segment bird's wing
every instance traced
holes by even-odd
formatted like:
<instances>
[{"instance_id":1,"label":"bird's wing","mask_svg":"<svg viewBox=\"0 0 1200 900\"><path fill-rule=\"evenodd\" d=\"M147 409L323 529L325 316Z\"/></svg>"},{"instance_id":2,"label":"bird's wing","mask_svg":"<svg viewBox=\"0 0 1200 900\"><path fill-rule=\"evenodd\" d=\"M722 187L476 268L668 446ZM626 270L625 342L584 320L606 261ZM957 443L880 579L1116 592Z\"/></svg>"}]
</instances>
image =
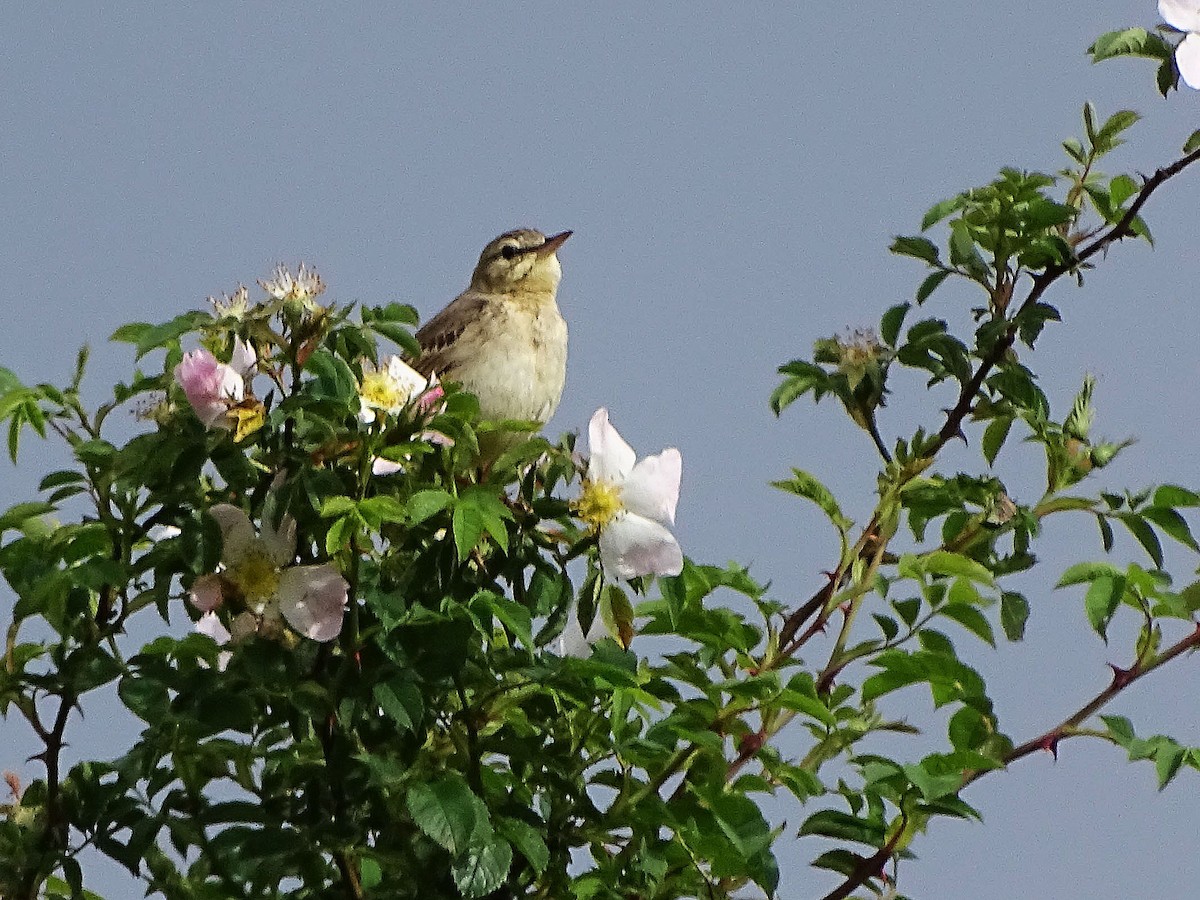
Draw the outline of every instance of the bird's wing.
<instances>
[{"instance_id":1,"label":"bird's wing","mask_svg":"<svg viewBox=\"0 0 1200 900\"><path fill-rule=\"evenodd\" d=\"M489 302L477 293L466 292L455 299L418 330L415 336L421 347L421 355L413 364L414 368L427 378L435 373L440 377L453 377L453 370L458 360L454 350L454 344L471 324L477 321Z\"/></svg>"}]
</instances>

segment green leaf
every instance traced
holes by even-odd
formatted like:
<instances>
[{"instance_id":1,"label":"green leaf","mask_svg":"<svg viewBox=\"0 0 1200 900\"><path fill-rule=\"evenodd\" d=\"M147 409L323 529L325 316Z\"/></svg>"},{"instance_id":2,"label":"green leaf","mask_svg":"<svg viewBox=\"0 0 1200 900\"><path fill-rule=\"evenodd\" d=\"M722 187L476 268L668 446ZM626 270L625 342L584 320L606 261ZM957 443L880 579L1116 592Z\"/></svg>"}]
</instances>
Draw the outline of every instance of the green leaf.
<instances>
[{"instance_id":1,"label":"green leaf","mask_svg":"<svg viewBox=\"0 0 1200 900\"><path fill-rule=\"evenodd\" d=\"M378 530L384 522L400 523L405 521L408 515L407 507L397 499L386 495L378 495L359 502L358 511L364 520L373 528Z\"/></svg>"},{"instance_id":2,"label":"green leaf","mask_svg":"<svg viewBox=\"0 0 1200 900\"><path fill-rule=\"evenodd\" d=\"M963 555L943 550L936 550L920 557L914 557L916 570L933 575L964 577L974 582L989 585L994 585L994 576L985 566Z\"/></svg>"},{"instance_id":3,"label":"green leaf","mask_svg":"<svg viewBox=\"0 0 1200 900\"><path fill-rule=\"evenodd\" d=\"M498 890L504 882L512 863L512 848L509 843L489 830L488 836L479 843L473 842L466 854L452 864L452 873L455 883L464 898L483 897Z\"/></svg>"},{"instance_id":4,"label":"green leaf","mask_svg":"<svg viewBox=\"0 0 1200 900\"><path fill-rule=\"evenodd\" d=\"M995 641L992 626L984 614L977 607L962 603L948 603L939 608L939 614L956 621L990 645L995 647Z\"/></svg>"},{"instance_id":5,"label":"green leaf","mask_svg":"<svg viewBox=\"0 0 1200 900\"><path fill-rule=\"evenodd\" d=\"M880 334L883 341L890 347L895 347L905 317L911 307L908 302L891 306L884 314L881 320Z\"/></svg>"},{"instance_id":6,"label":"green leaf","mask_svg":"<svg viewBox=\"0 0 1200 900\"><path fill-rule=\"evenodd\" d=\"M803 470L793 468L793 478L770 483L774 487L812 501L824 512L836 529L840 532L844 532L849 528L851 523L842 513L834 495L818 479Z\"/></svg>"},{"instance_id":7,"label":"green leaf","mask_svg":"<svg viewBox=\"0 0 1200 900\"><path fill-rule=\"evenodd\" d=\"M424 714L424 705L419 688L411 678L401 675L383 683L376 684L373 689L373 695L385 713L404 731L415 731Z\"/></svg>"},{"instance_id":8,"label":"green leaf","mask_svg":"<svg viewBox=\"0 0 1200 900\"><path fill-rule=\"evenodd\" d=\"M1020 593L1006 591L1002 593L1000 614L1001 624L1005 634L1009 641L1015 642L1023 639L1026 623L1030 614L1030 607L1027 599Z\"/></svg>"},{"instance_id":9,"label":"green leaf","mask_svg":"<svg viewBox=\"0 0 1200 900\"><path fill-rule=\"evenodd\" d=\"M472 834L480 823L487 824L487 811L481 799L472 792L462 777L456 774L446 774L433 781L413 784L408 790L406 804L413 821L425 834L456 857L468 853Z\"/></svg>"},{"instance_id":10,"label":"green leaf","mask_svg":"<svg viewBox=\"0 0 1200 900\"><path fill-rule=\"evenodd\" d=\"M485 532L491 536L502 551L508 552L508 531L504 521L512 519L512 512L497 495L494 488L483 486L475 486L462 493L455 504L452 520L455 541L460 561L466 559Z\"/></svg>"},{"instance_id":11,"label":"green leaf","mask_svg":"<svg viewBox=\"0 0 1200 900\"><path fill-rule=\"evenodd\" d=\"M526 648L534 649L531 612L518 602L490 592L480 592L475 601L486 607L503 625L517 637Z\"/></svg>"},{"instance_id":12,"label":"green leaf","mask_svg":"<svg viewBox=\"0 0 1200 900\"><path fill-rule=\"evenodd\" d=\"M1161 485L1154 493L1152 502L1154 506L1167 507L1200 507L1200 495L1188 489L1174 485Z\"/></svg>"},{"instance_id":13,"label":"green leaf","mask_svg":"<svg viewBox=\"0 0 1200 900\"><path fill-rule=\"evenodd\" d=\"M1124 513L1116 516L1133 535L1145 550L1158 569L1162 569L1164 561L1161 543L1153 530L1140 515L1129 513Z\"/></svg>"},{"instance_id":14,"label":"green leaf","mask_svg":"<svg viewBox=\"0 0 1200 900\"><path fill-rule=\"evenodd\" d=\"M162 723L167 717L170 709L170 700L166 685L154 679L144 677L126 676L118 683L118 693L125 706L141 719L150 724Z\"/></svg>"},{"instance_id":15,"label":"green leaf","mask_svg":"<svg viewBox=\"0 0 1200 900\"><path fill-rule=\"evenodd\" d=\"M543 837L542 831L521 820L507 817L500 817L494 822L496 830L508 840L516 850L522 854L536 873L541 875L549 865L550 857L549 850Z\"/></svg>"},{"instance_id":16,"label":"green leaf","mask_svg":"<svg viewBox=\"0 0 1200 900\"><path fill-rule=\"evenodd\" d=\"M903 767L903 771L910 781L921 793L923 799L929 801L956 794L962 785L963 778L960 772L941 773L936 774L929 771L919 764L911 764Z\"/></svg>"},{"instance_id":17,"label":"green leaf","mask_svg":"<svg viewBox=\"0 0 1200 900\"><path fill-rule=\"evenodd\" d=\"M1124 573L1116 567L1108 563L1100 562L1084 562L1071 565L1062 575L1056 585L1056 589L1071 585L1094 581L1101 577L1116 578L1123 577Z\"/></svg>"},{"instance_id":18,"label":"green leaf","mask_svg":"<svg viewBox=\"0 0 1200 900\"><path fill-rule=\"evenodd\" d=\"M932 294L953 272L950 270L940 270L929 275L922 281L917 290L915 297L915 302L919 305L923 304Z\"/></svg>"},{"instance_id":19,"label":"green leaf","mask_svg":"<svg viewBox=\"0 0 1200 900\"><path fill-rule=\"evenodd\" d=\"M1186 752L1185 748L1173 742L1164 741L1156 750L1154 756L1159 790L1163 790L1176 775L1184 759Z\"/></svg>"},{"instance_id":20,"label":"green leaf","mask_svg":"<svg viewBox=\"0 0 1200 900\"><path fill-rule=\"evenodd\" d=\"M1131 721L1127 718L1122 716L1102 715L1100 717L1108 727L1109 734L1118 745L1126 748L1137 738Z\"/></svg>"},{"instance_id":21,"label":"green leaf","mask_svg":"<svg viewBox=\"0 0 1200 900\"><path fill-rule=\"evenodd\" d=\"M807 392L812 391L819 402L822 396L830 391L830 376L825 370L814 364L803 360L795 360L779 368L779 373L788 376L772 393L770 400L770 407L777 416L789 405Z\"/></svg>"},{"instance_id":22,"label":"green leaf","mask_svg":"<svg viewBox=\"0 0 1200 900\"><path fill-rule=\"evenodd\" d=\"M1125 592L1126 580L1124 576L1101 575L1093 580L1085 596L1085 607L1089 622L1093 628L1102 639L1107 640L1106 630Z\"/></svg>"},{"instance_id":23,"label":"green leaf","mask_svg":"<svg viewBox=\"0 0 1200 900\"><path fill-rule=\"evenodd\" d=\"M1013 421L1012 416L1001 416L991 420L985 429L981 446L982 452L989 466L993 466L996 458L1004 444L1010 432Z\"/></svg>"},{"instance_id":24,"label":"green leaf","mask_svg":"<svg viewBox=\"0 0 1200 900\"><path fill-rule=\"evenodd\" d=\"M827 809L814 812L800 827L799 836L817 835L843 841L851 841L874 847L879 845L883 839L885 830L882 821L873 820L869 821L837 810Z\"/></svg>"},{"instance_id":25,"label":"green leaf","mask_svg":"<svg viewBox=\"0 0 1200 900\"><path fill-rule=\"evenodd\" d=\"M931 265L936 265L940 263L939 251L936 245L929 239L918 236L896 236L889 249L892 253L918 259L926 262Z\"/></svg>"},{"instance_id":26,"label":"green leaf","mask_svg":"<svg viewBox=\"0 0 1200 900\"><path fill-rule=\"evenodd\" d=\"M1164 60L1169 60L1173 52L1172 46L1160 36L1138 27L1104 33L1087 49L1095 62L1121 56L1133 56Z\"/></svg>"},{"instance_id":27,"label":"green leaf","mask_svg":"<svg viewBox=\"0 0 1200 900\"><path fill-rule=\"evenodd\" d=\"M963 203L963 199L960 195L946 200L941 201L930 208L922 218L921 230L924 231L943 220L961 207Z\"/></svg>"},{"instance_id":28,"label":"green leaf","mask_svg":"<svg viewBox=\"0 0 1200 900\"><path fill-rule=\"evenodd\" d=\"M1186 141L1182 149L1184 154L1189 154L1200 148L1200 130L1196 130L1190 135Z\"/></svg>"},{"instance_id":29,"label":"green leaf","mask_svg":"<svg viewBox=\"0 0 1200 900\"><path fill-rule=\"evenodd\" d=\"M406 506L408 518L413 525L423 522L447 508L451 503L453 499L449 493L443 490L435 489L418 491L410 497Z\"/></svg>"},{"instance_id":30,"label":"green leaf","mask_svg":"<svg viewBox=\"0 0 1200 900\"><path fill-rule=\"evenodd\" d=\"M1141 510L1142 516L1160 527L1163 532L1185 546L1200 552L1200 546L1194 538L1186 521L1180 514L1170 507L1149 506Z\"/></svg>"}]
</instances>

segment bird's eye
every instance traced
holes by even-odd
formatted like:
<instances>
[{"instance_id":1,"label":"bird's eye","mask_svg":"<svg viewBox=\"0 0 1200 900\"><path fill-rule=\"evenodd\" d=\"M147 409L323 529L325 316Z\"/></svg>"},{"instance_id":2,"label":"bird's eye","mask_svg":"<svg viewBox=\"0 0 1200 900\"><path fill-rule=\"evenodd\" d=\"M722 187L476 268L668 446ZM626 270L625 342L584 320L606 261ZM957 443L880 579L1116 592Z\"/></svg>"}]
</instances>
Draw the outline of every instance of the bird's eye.
<instances>
[{"instance_id":1,"label":"bird's eye","mask_svg":"<svg viewBox=\"0 0 1200 900\"><path fill-rule=\"evenodd\" d=\"M518 254L518 248L513 245L505 245L501 250L502 257L507 260L513 260Z\"/></svg>"}]
</instances>

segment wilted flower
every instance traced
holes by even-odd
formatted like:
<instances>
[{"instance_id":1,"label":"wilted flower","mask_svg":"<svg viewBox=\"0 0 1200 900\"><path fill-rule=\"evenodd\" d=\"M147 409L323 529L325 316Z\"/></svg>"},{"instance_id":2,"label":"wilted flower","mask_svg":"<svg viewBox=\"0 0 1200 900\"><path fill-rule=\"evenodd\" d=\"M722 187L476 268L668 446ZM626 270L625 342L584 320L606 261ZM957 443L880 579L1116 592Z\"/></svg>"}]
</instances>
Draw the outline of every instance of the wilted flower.
<instances>
[{"instance_id":1,"label":"wilted flower","mask_svg":"<svg viewBox=\"0 0 1200 900\"><path fill-rule=\"evenodd\" d=\"M247 407L245 378L256 366L257 358L252 345L236 337L230 363L221 363L205 348L186 353L174 371L175 380L182 388L197 416L206 427L216 427L236 430L235 438L239 440L260 425L262 415L261 404L251 398Z\"/></svg>"},{"instance_id":2,"label":"wilted flower","mask_svg":"<svg viewBox=\"0 0 1200 900\"><path fill-rule=\"evenodd\" d=\"M325 291L325 284L315 270L307 269L305 263L301 262L294 277L287 266L280 264L275 268L273 279L259 280L259 284L273 299L281 301L296 301L311 309L316 308L315 298Z\"/></svg>"},{"instance_id":3,"label":"wilted flower","mask_svg":"<svg viewBox=\"0 0 1200 900\"><path fill-rule=\"evenodd\" d=\"M435 383L414 370L397 356L393 355L384 360L378 369L368 360L363 361L363 377L359 389L360 409L358 415L360 421L368 424L374 422L378 412L396 415L412 400L431 387ZM439 397L441 388L435 388Z\"/></svg>"},{"instance_id":4,"label":"wilted flower","mask_svg":"<svg viewBox=\"0 0 1200 900\"><path fill-rule=\"evenodd\" d=\"M280 615L297 632L316 641L330 641L339 634L348 597L348 584L332 565L294 565L296 546L296 524L290 516L285 515L276 530L265 515L261 532L257 534L248 516L240 509L229 504L220 504L208 510L222 531L222 572L197 578L189 591L189 600L200 610L210 612L221 606L231 595L240 598L259 619L259 630L272 628Z\"/></svg>"},{"instance_id":5,"label":"wilted flower","mask_svg":"<svg viewBox=\"0 0 1200 900\"><path fill-rule=\"evenodd\" d=\"M1200 0L1159 0L1158 9L1161 16L1171 26L1187 34L1175 50L1175 60L1183 80L1191 88L1200 90Z\"/></svg>"},{"instance_id":6,"label":"wilted flower","mask_svg":"<svg viewBox=\"0 0 1200 900\"><path fill-rule=\"evenodd\" d=\"M211 296L207 298L214 309L214 315L216 319L231 318L242 320L245 316L249 307L248 289L243 285L239 285L236 291L231 295L222 294L221 300Z\"/></svg>"},{"instance_id":7,"label":"wilted flower","mask_svg":"<svg viewBox=\"0 0 1200 900\"><path fill-rule=\"evenodd\" d=\"M678 498L681 474L681 455L677 449L671 448L637 462L635 453L609 422L607 410L601 407L593 416L589 424L590 457L581 495L576 505L577 515L598 534L601 563L607 572L624 579L647 575L678 575L682 570L682 550L666 526L673 524Z\"/></svg>"}]
</instances>

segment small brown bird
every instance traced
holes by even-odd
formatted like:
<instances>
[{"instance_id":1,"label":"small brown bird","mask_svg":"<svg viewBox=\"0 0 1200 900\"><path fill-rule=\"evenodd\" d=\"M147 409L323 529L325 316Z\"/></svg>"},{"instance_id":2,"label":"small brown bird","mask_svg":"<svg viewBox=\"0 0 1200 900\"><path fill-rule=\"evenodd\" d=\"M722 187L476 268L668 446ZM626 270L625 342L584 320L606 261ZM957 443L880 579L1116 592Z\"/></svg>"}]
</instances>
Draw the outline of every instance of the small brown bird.
<instances>
[{"instance_id":1,"label":"small brown bird","mask_svg":"<svg viewBox=\"0 0 1200 900\"><path fill-rule=\"evenodd\" d=\"M555 253L573 232L567 231L548 237L534 229L517 229L498 236L484 248L467 289L415 333L423 351L413 366L423 375L459 383L479 399L482 419L547 422L559 404L565 380L568 329L555 302L562 269ZM511 440L501 440L495 449L502 450L522 437L515 434Z\"/></svg>"}]
</instances>

